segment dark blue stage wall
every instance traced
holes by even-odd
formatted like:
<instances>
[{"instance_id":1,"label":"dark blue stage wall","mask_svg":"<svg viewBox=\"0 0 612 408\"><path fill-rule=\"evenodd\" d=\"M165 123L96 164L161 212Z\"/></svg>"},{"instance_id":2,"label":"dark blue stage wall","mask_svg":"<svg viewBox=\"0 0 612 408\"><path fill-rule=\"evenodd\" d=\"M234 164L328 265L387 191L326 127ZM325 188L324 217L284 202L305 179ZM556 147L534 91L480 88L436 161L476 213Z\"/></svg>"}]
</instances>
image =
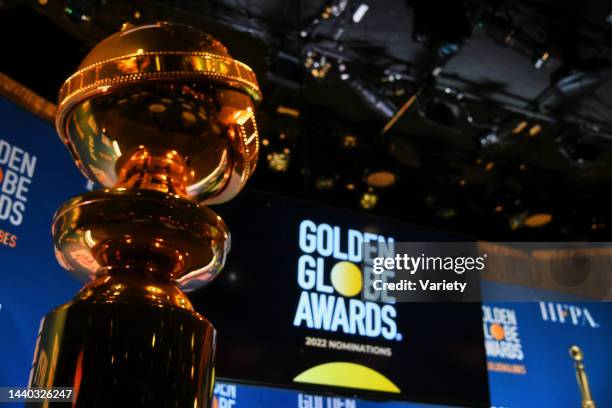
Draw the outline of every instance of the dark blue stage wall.
<instances>
[{"instance_id":1,"label":"dark blue stage wall","mask_svg":"<svg viewBox=\"0 0 612 408\"><path fill-rule=\"evenodd\" d=\"M612 406L612 307L605 303L574 303L422 304L361 300L363 294L351 296L344 285L333 282L333 267L345 261L342 250L331 253L310 248L305 226L328 225L338 236L338 247L342 249L344 236L351 233L398 241L430 241L453 240L457 237L354 212L342 211L249 191L230 203L213 208L223 216L233 233L233 246L227 266L219 278L208 287L191 296L195 306L220 330L217 366L218 381L215 393L215 408L236 407L381 407L394 408L421 406L409 400L444 405L488 406L499 407L580 407L580 397L568 348L575 343L585 351L585 364L597 406ZM73 297L81 285L56 263L49 230L54 210L69 197L84 192L86 183L50 125L4 100L0 104L0 386L22 386L27 383L39 322L44 313ZM326 324L317 324L314 305L317 299L333 306L335 316ZM339 304L350 305L370 316L362 323L351 323L352 317L335 312ZM300 275L300 262L316 265L311 277ZM499 286L483 283L483 292L498 290ZM504 289L520 293L526 289L505 285ZM316 276L317 286L307 283Z\"/></svg>"},{"instance_id":2,"label":"dark blue stage wall","mask_svg":"<svg viewBox=\"0 0 612 408\"><path fill-rule=\"evenodd\" d=\"M55 262L51 238L51 220L56 209L62 201L85 190L86 181L74 165L67 150L63 146L51 125L0 98L0 222L0 282L0 382L2 386L23 385L27 382L40 318L54 306L63 303L73 295L81 285Z\"/></svg>"}]
</instances>

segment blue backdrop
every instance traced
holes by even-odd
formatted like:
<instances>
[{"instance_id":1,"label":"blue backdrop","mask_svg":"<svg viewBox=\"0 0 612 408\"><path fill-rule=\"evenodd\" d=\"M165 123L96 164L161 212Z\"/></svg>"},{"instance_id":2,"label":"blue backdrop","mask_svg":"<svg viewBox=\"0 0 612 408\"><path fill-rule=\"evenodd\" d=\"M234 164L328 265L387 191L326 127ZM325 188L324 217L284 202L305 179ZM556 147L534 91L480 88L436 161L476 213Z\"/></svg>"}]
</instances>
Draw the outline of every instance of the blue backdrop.
<instances>
[{"instance_id":1,"label":"blue backdrop","mask_svg":"<svg viewBox=\"0 0 612 408\"><path fill-rule=\"evenodd\" d=\"M0 98L0 171L3 175L0 192L4 196L2 212L20 200L25 207L20 225L16 225L9 219L0 219L0 230L17 237L16 246L0 245L0 381L3 386L23 385L27 382L39 323L42 316L52 307L63 303L72 297L81 285L57 264L54 256L51 235L51 223L54 212L63 201L86 190L86 181L74 165L67 150L63 145L51 125L26 111ZM18 169L26 154L36 158L33 175L25 184L28 191L12 195L10 186L6 185L11 171L20 175Z\"/></svg>"}]
</instances>

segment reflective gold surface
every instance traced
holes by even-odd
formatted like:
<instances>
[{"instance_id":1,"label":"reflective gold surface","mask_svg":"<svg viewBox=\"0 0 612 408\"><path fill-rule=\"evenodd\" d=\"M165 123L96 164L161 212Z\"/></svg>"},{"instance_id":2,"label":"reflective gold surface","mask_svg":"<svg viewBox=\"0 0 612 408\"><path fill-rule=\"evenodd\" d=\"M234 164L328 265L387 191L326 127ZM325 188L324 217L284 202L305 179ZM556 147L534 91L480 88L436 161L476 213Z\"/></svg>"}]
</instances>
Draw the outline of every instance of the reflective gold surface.
<instances>
[{"instance_id":1,"label":"reflective gold surface","mask_svg":"<svg viewBox=\"0 0 612 408\"><path fill-rule=\"evenodd\" d=\"M585 371L585 367L583 362L584 356L582 351L580 347L576 345L572 345L569 350L570 357L574 360L575 365L576 377L581 396L581 404L582 408L596 408L596 404L592 397L587 376Z\"/></svg>"},{"instance_id":2,"label":"reflective gold surface","mask_svg":"<svg viewBox=\"0 0 612 408\"><path fill-rule=\"evenodd\" d=\"M94 48L85 59L76 74L69 78L62 88L56 121L57 128L79 167L88 178L108 188L100 192L87 194L69 201L58 211L54 224L55 254L64 267L82 278L91 278L129 268L164 274L186 290L197 289L213 279L223 266L230 245L229 232L220 218L201 205L224 202L234 197L243 187L255 169L259 144L253 104L261 98L256 79L249 68L240 75L251 76L249 87L238 84L234 77L244 66L231 58L223 45L210 36L188 26L166 23L129 28L113 35ZM155 69L156 77L139 75L150 68ZM216 60L227 62L236 72L223 65L214 65ZM204 60L195 57L200 52Z\"/></svg>"},{"instance_id":3,"label":"reflective gold surface","mask_svg":"<svg viewBox=\"0 0 612 408\"><path fill-rule=\"evenodd\" d=\"M138 408L184 408L208 408L214 380L215 331L212 325L192 309L188 299L173 285L154 279L136 279L132 276L105 276L85 286L74 300L51 311L43 320L36 348L34 363L29 382L32 387L74 387L74 399L70 406L77 408L107 408L112 406ZM25 407L64 407L67 403L28 402Z\"/></svg>"},{"instance_id":4,"label":"reflective gold surface","mask_svg":"<svg viewBox=\"0 0 612 408\"><path fill-rule=\"evenodd\" d=\"M179 156L185 168L184 183L187 195L197 201L211 204L227 201L239 192L255 169L259 145L257 127L254 114L254 102L261 99L256 79L250 68L232 59L222 45L212 37L186 26L166 23L131 28L113 35L93 49L83 62L79 71L65 82L61 92L56 121L57 130L69 148L81 170L88 178L106 187L115 187L125 166L136 151L145 149L161 158L174 151Z\"/></svg>"},{"instance_id":5,"label":"reflective gold surface","mask_svg":"<svg viewBox=\"0 0 612 408\"><path fill-rule=\"evenodd\" d=\"M195 290L209 283L221 270L230 247L230 233L222 219L203 205L227 201L239 193L255 169L259 145L253 104L262 99L254 73L245 65L231 58L223 45L209 35L180 24L161 23L128 28L104 40L89 53L76 73L62 86L55 127L85 176L106 188L70 199L57 212L52 226L56 257L63 267L88 282L74 299L50 312L42 322L29 385L75 387L74 407L106 407L116 404L134 407L209 407L212 395L215 340L215 328L193 309L183 291Z\"/></svg>"},{"instance_id":6,"label":"reflective gold surface","mask_svg":"<svg viewBox=\"0 0 612 408\"><path fill-rule=\"evenodd\" d=\"M94 279L104 275L137 275L175 281L184 290L191 290L202 286L214 278L223 266L230 244L229 232L222 219L210 210L177 195L150 190L108 189L79 196L67 202L57 212L52 229L56 250L56 255L62 266L82 280Z\"/></svg>"}]
</instances>

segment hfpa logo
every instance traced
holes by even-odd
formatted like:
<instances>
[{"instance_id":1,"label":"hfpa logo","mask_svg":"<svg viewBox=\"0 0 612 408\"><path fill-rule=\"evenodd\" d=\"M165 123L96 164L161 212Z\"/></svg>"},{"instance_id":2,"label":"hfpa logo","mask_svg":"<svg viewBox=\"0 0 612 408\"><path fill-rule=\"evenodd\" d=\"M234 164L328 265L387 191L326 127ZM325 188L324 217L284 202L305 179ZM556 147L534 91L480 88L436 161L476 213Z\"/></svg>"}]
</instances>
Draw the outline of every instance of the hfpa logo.
<instances>
[{"instance_id":1,"label":"hfpa logo","mask_svg":"<svg viewBox=\"0 0 612 408\"><path fill-rule=\"evenodd\" d=\"M539 302L542 319L545 321L556 322L562 324L570 324L574 326L580 326L594 328L598 328L599 324L595 320L587 307L566 304L551 302Z\"/></svg>"}]
</instances>

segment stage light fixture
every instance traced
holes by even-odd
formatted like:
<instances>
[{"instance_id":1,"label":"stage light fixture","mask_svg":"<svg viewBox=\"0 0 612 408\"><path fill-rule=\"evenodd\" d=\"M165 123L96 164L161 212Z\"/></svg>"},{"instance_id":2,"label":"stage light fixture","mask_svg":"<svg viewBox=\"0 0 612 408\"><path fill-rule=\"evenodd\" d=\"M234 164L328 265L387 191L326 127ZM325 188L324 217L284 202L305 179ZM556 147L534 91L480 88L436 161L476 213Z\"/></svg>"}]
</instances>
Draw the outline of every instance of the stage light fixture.
<instances>
[{"instance_id":1,"label":"stage light fixture","mask_svg":"<svg viewBox=\"0 0 612 408\"><path fill-rule=\"evenodd\" d=\"M379 198L378 194L371 188L370 188L365 192L363 193L360 199L360 207L363 209L369 210L373 209L377 205Z\"/></svg>"},{"instance_id":2,"label":"stage light fixture","mask_svg":"<svg viewBox=\"0 0 612 408\"><path fill-rule=\"evenodd\" d=\"M300 114L299 110L282 105L277 106L277 113L284 115L290 116L295 118L299 118Z\"/></svg>"},{"instance_id":3,"label":"stage light fixture","mask_svg":"<svg viewBox=\"0 0 612 408\"><path fill-rule=\"evenodd\" d=\"M364 3L361 3L356 9L354 13L353 12L352 20L355 24L359 23L363 18L369 9L368 5Z\"/></svg>"},{"instance_id":4,"label":"stage light fixture","mask_svg":"<svg viewBox=\"0 0 612 408\"><path fill-rule=\"evenodd\" d=\"M333 0L326 6L321 14L321 19L329 19L333 17L337 17L341 15L346 9L348 4L348 0Z\"/></svg>"},{"instance_id":5,"label":"stage light fixture","mask_svg":"<svg viewBox=\"0 0 612 408\"><path fill-rule=\"evenodd\" d=\"M87 22L91 21L92 16L94 8L90 1L84 1L70 0L66 2L64 10L67 15L72 19L79 22Z\"/></svg>"},{"instance_id":6,"label":"stage light fixture","mask_svg":"<svg viewBox=\"0 0 612 408\"><path fill-rule=\"evenodd\" d=\"M386 188L396 183L397 177L395 173L391 171L385 170L381 170L377 171L369 172L365 177L366 184L371 187L378 188Z\"/></svg>"},{"instance_id":7,"label":"stage light fixture","mask_svg":"<svg viewBox=\"0 0 612 408\"><path fill-rule=\"evenodd\" d=\"M542 130L542 126L540 124L536 123L529 129L529 133L528 131L530 137L534 137L538 135L541 131Z\"/></svg>"},{"instance_id":8,"label":"stage light fixture","mask_svg":"<svg viewBox=\"0 0 612 408\"><path fill-rule=\"evenodd\" d=\"M543 227L551 223L553 219L552 214L546 213L535 213L529 214L527 211L523 212L517 213L509 217L509 224L511 229L515 230L526 227L531 228L538 228Z\"/></svg>"},{"instance_id":9,"label":"stage light fixture","mask_svg":"<svg viewBox=\"0 0 612 408\"><path fill-rule=\"evenodd\" d=\"M524 220L524 225L530 228L537 228L542 227L550 223L553 218L551 214L547 213L537 213L527 216Z\"/></svg>"},{"instance_id":10,"label":"stage light fixture","mask_svg":"<svg viewBox=\"0 0 612 408\"><path fill-rule=\"evenodd\" d=\"M508 217L508 221L510 229L512 230L516 230L523 227L524 226L524 222L527 215L527 213L525 212L521 212L519 213L513 214Z\"/></svg>"},{"instance_id":11,"label":"stage light fixture","mask_svg":"<svg viewBox=\"0 0 612 408\"><path fill-rule=\"evenodd\" d=\"M281 152L276 151L270 153L266 156L268 164L268 168L276 172L286 172L289 166L290 160L290 150L286 149Z\"/></svg>"},{"instance_id":12,"label":"stage light fixture","mask_svg":"<svg viewBox=\"0 0 612 408\"><path fill-rule=\"evenodd\" d=\"M478 140L479 143L481 147L484 147L494 145L495 145L501 142L496 132L488 132L482 137Z\"/></svg>"},{"instance_id":13,"label":"stage light fixture","mask_svg":"<svg viewBox=\"0 0 612 408\"><path fill-rule=\"evenodd\" d=\"M342 142L342 147L349 149L355 148L357 145L357 137L351 134L346 134L341 137Z\"/></svg>"},{"instance_id":14,"label":"stage light fixture","mask_svg":"<svg viewBox=\"0 0 612 408\"><path fill-rule=\"evenodd\" d=\"M319 176L321 177L317 177L314 184L317 189L323 191L328 191L334 188L335 184L336 184L337 176Z\"/></svg>"},{"instance_id":15,"label":"stage light fixture","mask_svg":"<svg viewBox=\"0 0 612 408\"><path fill-rule=\"evenodd\" d=\"M332 66L325 55L319 55L316 51L309 50L306 54L306 58L304 62L304 65L313 77L319 79L325 78Z\"/></svg>"},{"instance_id":16,"label":"stage light fixture","mask_svg":"<svg viewBox=\"0 0 612 408\"><path fill-rule=\"evenodd\" d=\"M515 135L520 133L528 126L528 122L524 120L521 120L512 130L512 134L516 134Z\"/></svg>"}]
</instances>

